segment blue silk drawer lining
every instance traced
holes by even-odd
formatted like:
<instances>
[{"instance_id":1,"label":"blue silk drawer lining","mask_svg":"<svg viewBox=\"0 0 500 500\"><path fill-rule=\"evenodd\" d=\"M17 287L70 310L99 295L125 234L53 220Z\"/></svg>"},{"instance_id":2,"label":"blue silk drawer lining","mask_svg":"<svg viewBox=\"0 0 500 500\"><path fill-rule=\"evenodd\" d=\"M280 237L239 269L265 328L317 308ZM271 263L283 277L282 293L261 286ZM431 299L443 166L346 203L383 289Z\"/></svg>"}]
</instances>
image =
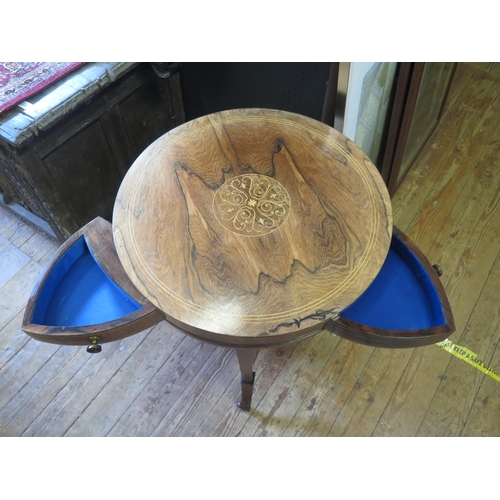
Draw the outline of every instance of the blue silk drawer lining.
<instances>
[{"instance_id":1,"label":"blue silk drawer lining","mask_svg":"<svg viewBox=\"0 0 500 500\"><path fill-rule=\"evenodd\" d=\"M397 237L393 236L387 258L380 272L372 283L359 299L340 314L340 316L357 323L375 328L394 330L411 330L424 329L442 325L446 322L444 312L439 295L429 275L422 264L411 250L401 241Z\"/></svg>"},{"instance_id":2,"label":"blue silk drawer lining","mask_svg":"<svg viewBox=\"0 0 500 500\"><path fill-rule=\"evenodd\" d=\"M48 326L65 326L72 327L87 326L115 320L137 310L142 307L112 281L95 260L90 251L84 237L81 237L65 252L51 270L42 287L34 310L33 323Z\"/></svg>"}]
</instances>

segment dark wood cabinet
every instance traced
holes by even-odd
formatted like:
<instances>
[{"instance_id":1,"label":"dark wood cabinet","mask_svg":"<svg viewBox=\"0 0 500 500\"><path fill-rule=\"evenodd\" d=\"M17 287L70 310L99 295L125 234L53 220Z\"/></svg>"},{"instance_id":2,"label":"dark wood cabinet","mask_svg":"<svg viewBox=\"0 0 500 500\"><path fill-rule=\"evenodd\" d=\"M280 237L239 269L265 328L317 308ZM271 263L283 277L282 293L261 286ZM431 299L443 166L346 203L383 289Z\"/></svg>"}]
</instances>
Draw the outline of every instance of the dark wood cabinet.
<instances>
[{"instance_id":1,"label":"dark wood cabinet","mask_svg":"<svg viewBox=\"0 0 500 500\"><path fill-rule=\"evenodd\" d=\"M115 197L122 179L133 162L148 145L169 130L185 121L178 73L166 79L157 75L149 63L88 63L30 100L0 116L0 189L5 207L15 210L18 206L18 214L52 239L62 242L95 217L110 220Z\"/></svg>"}]
</instances>

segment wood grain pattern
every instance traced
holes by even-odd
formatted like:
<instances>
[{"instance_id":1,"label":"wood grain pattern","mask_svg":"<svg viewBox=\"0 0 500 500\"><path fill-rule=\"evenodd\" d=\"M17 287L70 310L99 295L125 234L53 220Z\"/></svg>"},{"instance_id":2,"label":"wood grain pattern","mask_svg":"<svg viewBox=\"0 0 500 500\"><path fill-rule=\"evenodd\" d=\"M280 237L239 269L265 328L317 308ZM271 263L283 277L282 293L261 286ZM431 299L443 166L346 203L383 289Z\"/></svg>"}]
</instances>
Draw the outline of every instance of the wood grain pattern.
<instances>
[{"instance_id":1,"label":"wood grain pattern","mask_svg":"<svg viewBox=\"0 0 500 500\"><path fill-rule=\"evenodd\" d=\"M115 246L125 269L138 289L172 321L192 335L221 345L257 347L292 341L319 329L323 323L353 302L372 282L386 257L392 232L392 213L388 193L376 168L359 148L332 128L304 116L273 110L247 109L217 113L191 121L169 132L147 148L130 169L119 190L113 216ZM241 231L233 225L230 229L220 222L228 212L220 206L229 200L243 223ZM281 220L264 236L262 230L276 221L269 215L278 216L278 204L284 211ZM275 187L267 189L266 181Z\"/></svg>"}]
</instances>

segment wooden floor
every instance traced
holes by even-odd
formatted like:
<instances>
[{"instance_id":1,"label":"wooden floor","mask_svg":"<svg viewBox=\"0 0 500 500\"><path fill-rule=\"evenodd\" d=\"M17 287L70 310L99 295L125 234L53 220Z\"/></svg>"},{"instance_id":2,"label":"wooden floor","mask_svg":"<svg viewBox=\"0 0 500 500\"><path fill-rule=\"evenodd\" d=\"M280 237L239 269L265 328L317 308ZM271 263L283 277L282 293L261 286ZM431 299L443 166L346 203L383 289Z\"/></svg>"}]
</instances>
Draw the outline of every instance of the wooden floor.
<instances>
[{"instance_id":1,"label":"wooden floor","mask_svg":"<svg viewBox=\"0 0 500 500\"><path fill-rule=\"evenodd\" d=\"M123 341L104 345L101 355L88 355L85 348L48 345L31 340L20 329L24 306L37 275L56 247L4 210L0 208L0 436L500 436L500 382L436 346L405 350L382 350L354 344L325 332L293 346L260 352L257 362L257 374L252 411L245 413L236 407L240 392L238 363L233 351L206 345L185 336L165 322ZM393 199L395 223L417 243L432 263L439 263L445 271L442 280L453 308L457 330L449 339L475 352L485 364L500 373L500 299L500 86L492 66L459 65L443 121Z\"/></svg>"}]
</instances>

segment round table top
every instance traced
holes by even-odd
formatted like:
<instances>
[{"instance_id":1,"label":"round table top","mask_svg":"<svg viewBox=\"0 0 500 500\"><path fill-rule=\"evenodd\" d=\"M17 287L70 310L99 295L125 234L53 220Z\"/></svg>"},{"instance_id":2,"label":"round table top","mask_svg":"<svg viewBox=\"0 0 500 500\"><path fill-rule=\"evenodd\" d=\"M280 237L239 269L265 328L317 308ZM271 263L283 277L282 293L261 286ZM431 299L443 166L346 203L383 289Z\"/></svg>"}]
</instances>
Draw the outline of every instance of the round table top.
<instances>
[{"instance_id":1,"label":"round table top","mask_svg":"<svg viewBox=\"0 0 500 500\"><path fill-rule=\"evenodd\" d=\"M286 335L319 325L349 306L373 281L386 258L392 234L392 213L389 195L377 169L360 149L342 134L320 122L294 113L264 109L239 109L212 114L183 124L161 137L145 150L130 168L118 192L113 215L114 240L120 260L132 281L143 294L177 324L189 331L224 337L250 338Z\"/></svg>"}]
</instances>

